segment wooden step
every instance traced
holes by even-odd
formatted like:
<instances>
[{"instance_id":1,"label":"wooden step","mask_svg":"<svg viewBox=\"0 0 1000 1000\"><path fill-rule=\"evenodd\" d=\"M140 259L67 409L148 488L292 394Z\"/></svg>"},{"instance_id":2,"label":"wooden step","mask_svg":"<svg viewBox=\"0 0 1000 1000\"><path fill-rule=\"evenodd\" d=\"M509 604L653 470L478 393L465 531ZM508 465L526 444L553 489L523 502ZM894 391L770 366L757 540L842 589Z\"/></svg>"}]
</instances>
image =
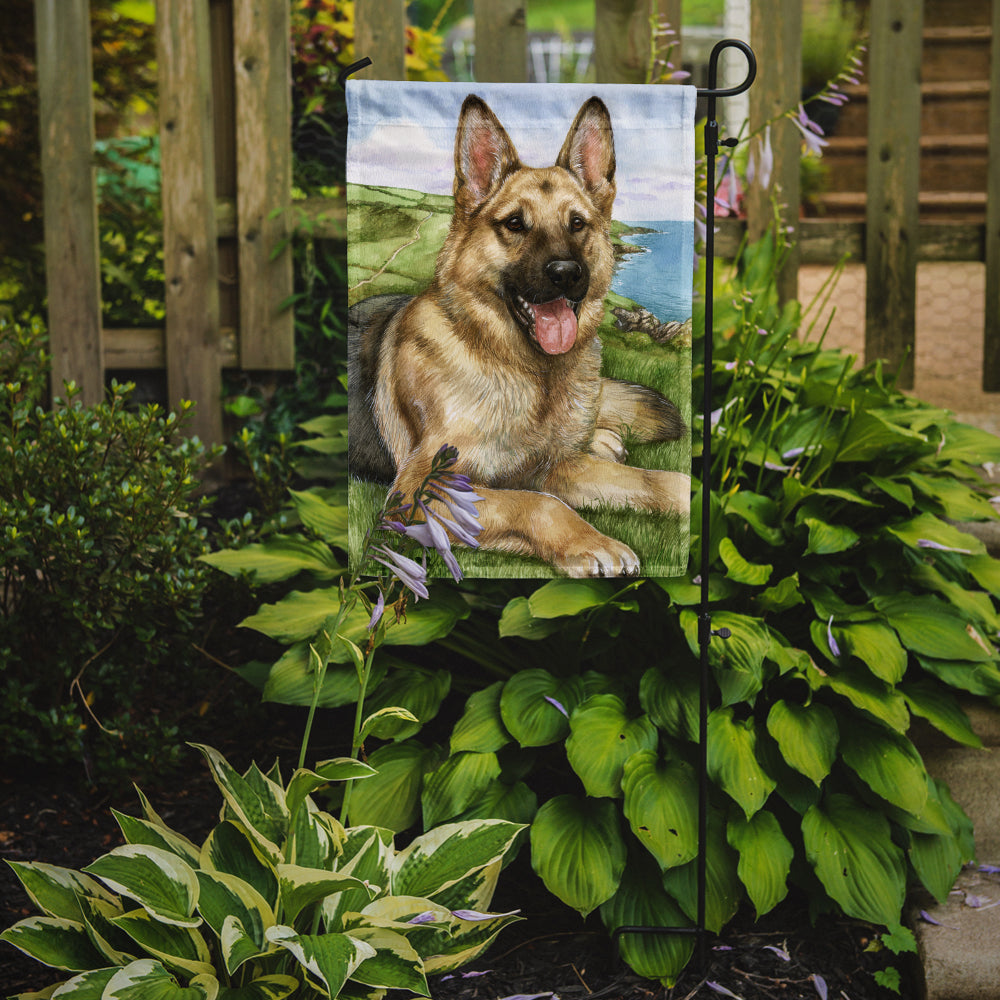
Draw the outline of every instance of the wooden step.
<instances>
[{"instance_id":1,"label":"wooden step","mask_svg":"<svg viewBox=\"0 0 1000 1000\"><path fill-rule=\"evenodd\" d=\"M922 136L920 140L920 188L927 191L985 191L987 184L988 158L988 145L986 135ZM832 136L824 150L824 158L829 166L829 178L832 191L861 191L866 187L868 142L865 136Z\"/></svg>"},{"instance_id":2,"label":"wooden step","mask_svg":"<svg viewBox=\"0 0 1000 1000\"><path fill-rule=\"evenodd\" d=\"M924 0L924 28L953 25L958 22L965 25L989 25L991 21L991 0Z\"/></svg>"},{"instance_id":3,"label":"wooden step","mask_svg":"<svg viewBox=\"0 0 1000 1000\"><path fill-rule=\"evenodd\" d=\"M953 221L982 222L985 216L986 202L986 192L928 192L919 193L919 210L921 219L932 220L947 219ZM831 192L820 195L815 199L826 217L847 219L864 220L866 215L867 197L863 191L849 192Z\"/></svg>"},{"instance_id":4,"label":"wooden step","mask_svg":"<svg viewBox=\"0 0 1000 1000\"><path fill-rule=\"evenodd\" d=\"M921 67L921 79L926 83L967 80L988 80L990 75L990 51L992 31L989 25L977 25L968 27L952 26L927 27L923 34L923 51Z\"/></svg>"}]
</instances>

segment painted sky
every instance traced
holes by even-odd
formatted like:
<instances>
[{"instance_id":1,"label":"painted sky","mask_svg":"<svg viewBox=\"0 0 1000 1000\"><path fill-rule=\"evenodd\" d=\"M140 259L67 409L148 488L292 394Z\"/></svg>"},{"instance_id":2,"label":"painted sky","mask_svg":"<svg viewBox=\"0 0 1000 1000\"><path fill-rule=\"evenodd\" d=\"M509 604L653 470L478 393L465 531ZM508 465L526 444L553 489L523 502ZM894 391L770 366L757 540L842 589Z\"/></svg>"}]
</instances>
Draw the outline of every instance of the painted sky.
<instances>
[{"instance_id":1,"label":"painted sky","mask_svg":"<svg viewBox=\"0 0 1000 1000\"><path fill-rule=\"evenodd\" d=\"M470 92L478 95L492 108L514 142L522 162L529 166L551 166L580 107L590 96L599 96L609 108L615 138L617 194L613 216L625 222L664 220L689 221L693 220L694 116L696 93L694 87L566 84L397 83L351 79L347 85L349 124L347 181L452 194L455 132L461 103Z\"/></svg>"}]
</instances>

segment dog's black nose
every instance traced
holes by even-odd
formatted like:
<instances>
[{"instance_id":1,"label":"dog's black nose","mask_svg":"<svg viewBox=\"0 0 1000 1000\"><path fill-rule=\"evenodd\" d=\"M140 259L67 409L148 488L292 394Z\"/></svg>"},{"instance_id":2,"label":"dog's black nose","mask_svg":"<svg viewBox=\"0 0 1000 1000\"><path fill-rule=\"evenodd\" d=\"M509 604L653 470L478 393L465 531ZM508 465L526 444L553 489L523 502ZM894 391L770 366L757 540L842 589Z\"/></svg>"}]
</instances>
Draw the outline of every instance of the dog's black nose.
<instances>
[{"instance_id":1,"label":"dog's black nose","mask_svg":"<svg viewBox=\"0 0 1000 1000\"><path fill-rule=\"evenodd\" d=\"M571 292L580 281L583 276L583 269L579 263L573 260L552 260L545 267L546 276L557 288L566 293Z\"/></svg>"}]
</instances>

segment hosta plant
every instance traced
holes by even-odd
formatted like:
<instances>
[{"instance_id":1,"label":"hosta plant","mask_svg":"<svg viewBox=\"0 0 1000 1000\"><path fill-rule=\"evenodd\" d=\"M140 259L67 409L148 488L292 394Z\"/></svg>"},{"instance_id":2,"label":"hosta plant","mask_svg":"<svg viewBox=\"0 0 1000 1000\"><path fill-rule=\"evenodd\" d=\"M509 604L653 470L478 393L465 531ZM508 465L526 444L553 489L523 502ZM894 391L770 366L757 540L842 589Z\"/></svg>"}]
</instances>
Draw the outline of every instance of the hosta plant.
<instances>
[{"instance_id":1,"label":"hosta plant","mask_svg":"<svg viewBox=\"0 0 1000 1000\"><path fill-rule=\"evenodd\" d=\"M502 862L522 827L500 820L446 824L397 850L390 830L371 826L346 827L316 806L311 794L330 782L369 779L373 768L348 757L298 769L285 784L276 767L265 773L255 765L241 775L215 750L201 746L224 802L220 820L200 846L167 826L141 794L142 819L115 813L126 841L79 872L42 863L12 862L11 866L40 912L3 931L2 939L69 977L43 993L22 995L79 1000L280 1000L285 997L382 998L391 988L429 997L427 975L453 969L476 957L516 915L487 913Z\"/></svg>"}]
</instances>

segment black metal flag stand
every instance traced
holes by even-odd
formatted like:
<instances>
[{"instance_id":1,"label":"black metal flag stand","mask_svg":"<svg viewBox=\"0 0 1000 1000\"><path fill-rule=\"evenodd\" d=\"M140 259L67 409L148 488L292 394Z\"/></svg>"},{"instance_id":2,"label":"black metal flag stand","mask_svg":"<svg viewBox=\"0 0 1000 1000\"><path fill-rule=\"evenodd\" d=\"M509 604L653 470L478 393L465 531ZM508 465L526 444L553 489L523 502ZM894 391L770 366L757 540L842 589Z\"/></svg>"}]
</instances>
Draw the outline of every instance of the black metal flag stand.
<instances>
[{"instance_id":1,"label":"black metal flag stand","mask_svg":"<svg viewBox=\"0 0 1000 1000\"><path fill-rule=\"evenodd\" d=\"M704 142L707 165L706 224L705 250L706 260L706 284L705 305L702 479L702 499L699 627L698 632L700 653L698 850L697 865L697 919L694 927L622 926L613 931L613 939L617 943L623 934L696 934L698 960L701 970L706 968L706 926L708 778L707 771L707 724L709 693L709 648L712 637L729 638L729 629L712 630L709 606L709 543L711 512L709 485L711 470L711 429L715 203L715 168L720 146L735 146L739 140L732 137L720 140L716 111L717 98L735 96L748 90L756 76L756 58L749 45L741 40L725 39L715 45L710 55L707 88L697 90L698 96L707 98L707 119L704 129ZM735 48L743 52L747 60L748 71L743 83L731 88L717 88L718 63L721 53L728 48ZM337 81L343 88L347 77L372 63L365 57L342 69Z\"/></svg>"}]
</instances>

